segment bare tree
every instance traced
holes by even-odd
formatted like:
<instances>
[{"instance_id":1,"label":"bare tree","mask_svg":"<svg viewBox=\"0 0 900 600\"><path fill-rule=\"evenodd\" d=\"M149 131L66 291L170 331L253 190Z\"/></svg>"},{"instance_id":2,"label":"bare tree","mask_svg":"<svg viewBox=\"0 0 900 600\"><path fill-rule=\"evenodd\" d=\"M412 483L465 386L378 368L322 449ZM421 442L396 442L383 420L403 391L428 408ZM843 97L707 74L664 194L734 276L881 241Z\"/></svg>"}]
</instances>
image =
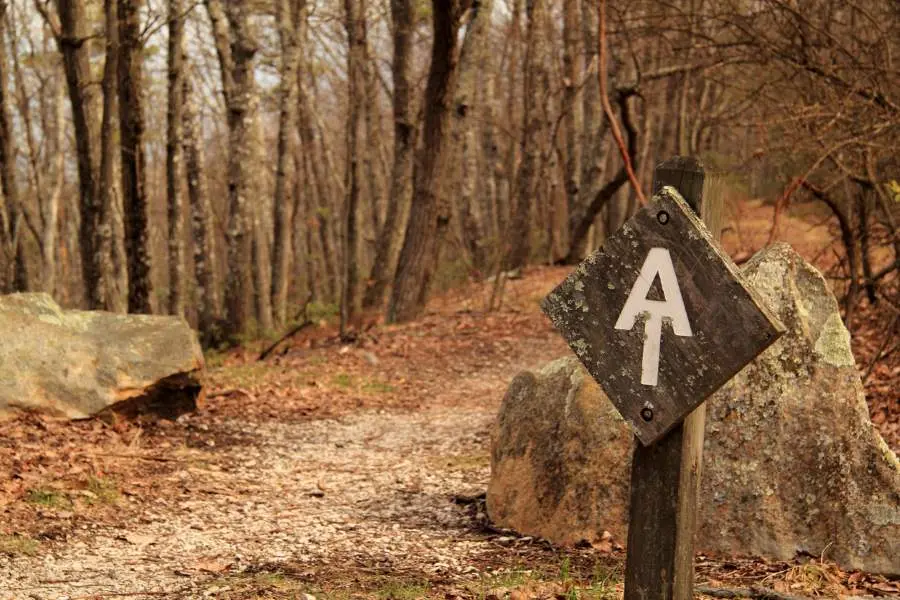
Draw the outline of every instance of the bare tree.
<instances>
[{"instance_id":1,"label":"bare tree","mask_svg":"<svg viewBox=\"0 0 900 600\"><path fill-rule=\"evenodd\" d=\"M184 47L184 30L185 18L182 0L168 0L167 5L168 28L167 103L166 164L166 181L168 217L169 277L169 287L168 310L170 314L183 316L185 312L186 298L184 218L184 201L182 192L183 172L183 139Z\"/></svg>"},{"instance_id":2,"label":"bare tree","mask_svg":"<svg viewBox=\"0 0 900 600\"><path fill-rule=\"evenodd\" d=\"M423 146L415 169L413 201L405 237L400 254L387 311L387 321L399 322L413 319L423 311L445 233L449 225L451 213L448 199L442 195L442 177L444 173L453 97L456 85L458 60L458 22L466 7L459 0L432 0L433 37L431 59L424 99Z\"/></svg>"},{"instance_id":3,"label":"bare tree","mask_svg":"<svg viewBox=\"0 0 900 600\"><path fill-rule=\"evenodd\" d=\"M63 123L64 86L58 81L57 64L52 64L46 74L36 70L39 120L46 143L39 145L35 133L36 124L32 109L32 91L28 89L20 58L20 53L13 52L12 61L18 110L22 120L30 183L34 191L37 203L36 215L31 215L23 203L21 214L38 243L41 261L39 289L52 295L57 291L57 248L60 200L64 181L64 142L65 130ZM7 15L11 39L17 40L21 34L26 40L30 49L30 56L34 56L34 43L29 32L17 31L15 15L11 11ZM45 173L52 182L51 187L45 184Z\"/></svg>"},{"instance_id":4,"label":"bare tree","mask_svg":"<svg viewBox=\"0 0 900 600\"><path fill-rule=\"evenodd\" d=\"M144 144L143 81L141 53L143 49L140 24L140 9L142 3L129 0L118 0L118 11L120 46L118 67L122 195L125 219L125 242L128 270L128 311L134 313L153 313L153 285L151 277L149 210L146 186L146 157Z\"/></svg>"},{"instance_id":5,"label":"bare tree","mask_svg":"<svg viewBox=\"0 0 900 600\"><path fill-rule=\"evenodd\" d=\"M10 80L9 61L7 55L7 1L0 1L0 186L2 193L0 208L0 242L4 256L3 271L0 275L0 289L5 291L27 289L28 282L23 243L20 232L24 230L16 176L16 154L8 91Z\"/></svg>"},{"instance_id":6,"label":"bare tree","mask_svg":"<svg viewBox=\"0 0 900 600\"><path fill-rule=\"evenodd\" d=\"M274 229L272 304L275 327L283 327L287 321L287 302L289 283L289 271L293 213L293 208L288 198L289 170L295 159L294 139L296 134L298 106L298 71L302 49L301 41L304 37L303 30L306 24L305 0L277 0L276 13L281 51L281 86L279 92L279 121L273 221ZM294 177L300 176L295 172Z\"/></svg>"},{"instance_id":7,"label":"bare tree","mask_svg":"<svg viewBox=\"0 0 900 600\"><path fill-rule=\"evenodd\" d=\"M250 333L254 324L254 278L251 264L253 253L254 220L248 198L254 166L253 161L254 130L258 100L254 70L254 60L258 47L250 20L249 6L238 0L217 0L205 0L212 25L221 72L222 90L226 105L229 136L227 177L228 181L228 222L226 234L228 269L225 287L225 304L229 326L237 333Z\"/></svg>"},{"instance_id":8,"label":"bare tree","mask_svg":"<svg viewBox=\"0 0 900 600\"><path fill-rule=\"evenodd\" d=\"M220 317L220 287L216 269L217 254L214 231L214 217L207 188L206 175L202 146L201 128L196 109L196 101L191 82L191 77L185 76L183 82L183 133L182 137L188 193L191 211L191 229L193 244L194 272L196 283L197 323L201 332L209 332Z\"/></svg>"},{"instance_id":9,"label":"bare tree","mask_svg":"<svg viewBox=\"0 0 900 600\"><path fill-rule=\"evenodd\" d=\"M543 153L548 123L547 104L547 91L543 83L546 77L544 24L547 10L545 0L531 0L526 3L527 27L526 31L524 68L525 74L523 91L524 109L521 142L522 160L516 176L516 209L511 217L510 238L511 247L506 259L506 268L511 269L524 266L528 261L531 249L532 221L541 157Z\"/></svg>"},{"instance_id":10,"label":"bare tree","mask_svg":"<svg viewBox=\"0 0 900 600\"><path fill-rule=\"evenodd\" d=\"M415 127L411 110L410 58L412 43L414 12L412 0L391 0L393 51L392 65L393 89L394 149L385 219L376 243L376 254L363 301L363 307L376 308L382 305L388 284L393 276L408 216L412 177L413 155L415 144Z\"/></svg>"},{"instance_id":11,"label":"bare tree","mask_svg":"<svg viewBox=\"0 0 900 600\"><path fill-rule=\"evenodd\" d=\"M363 137L362 128L365 105L367 46L367 34L365 0L344 0L345 25L348 41L347 63L349 104L347 120L346 174L345 178L346 198L341 215L342 229L343 259L340 316L341 335L345 335L360 310L359 283L359 228L358 217L362 183Z\"/></svg>"},{"instance_id":12,"label":"bare tree","mask_svg":"<svg viewBox=\"0 0 900 600\"><path fill-rule=\"evenodd\" d=\"M98 163L97 132L95 125L96 103L95 86L89 85L91 78L90 58L91 40L87 21L86 8L80 0L54 0L58 15L52 14L46 2L35 0L35 5L52 31L63 59L64 72L70 99L76 149L76 159L79 181L79 198L80 226L79 233L82 273L87 303L90 308L102 308L105 294L103 276L105 258L100 251L100 211L96 176Z\"/></svg>"}]
</instances>

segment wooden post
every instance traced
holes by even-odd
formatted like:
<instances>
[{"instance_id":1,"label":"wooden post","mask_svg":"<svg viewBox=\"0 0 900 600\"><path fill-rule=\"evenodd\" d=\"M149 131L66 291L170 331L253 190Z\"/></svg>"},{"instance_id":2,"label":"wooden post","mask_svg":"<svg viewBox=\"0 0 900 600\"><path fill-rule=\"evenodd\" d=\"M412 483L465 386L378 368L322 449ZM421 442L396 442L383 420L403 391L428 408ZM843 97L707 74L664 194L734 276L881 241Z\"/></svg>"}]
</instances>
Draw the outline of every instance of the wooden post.
<instances>
[{"instance_id":1,"label":"wooden post","mask_svg":"<svg viewBox=\"0 0 900 600\"><path fill-rule=\"evenodd\" d=\"M546 296L541 306L585 367L633 429L638 440L633 458L625 594L627 600L691 600L693 577L693 542L697 516L705 416L704 401L782 335L785 329L716 243L722 220L722 198L717 181L710 185L698 160L679 157L661 164L655 172L654 197ZM664 300L650 298L652 287L658 279Z\"/></svg>"},{"instance_id":2,"label":"wooden post","mask_svg":"<svg viewBox=\"0 0 900 600\"><path fill-rule=\"evenodd\" d=\"M655 443L648 446L636 442L632 468L630 510L624 600L690 600L693 596L693 578L694 534L696 527L706 409L702 403L684 421ZM676 157L657 166L654 174L653 193L668 185L676 188L692 208L701 216L714 237L718 239L721 233L723 197L712 188L704 195L705 173L700 161L689 157Z\"/></svg>"}]
</instances>

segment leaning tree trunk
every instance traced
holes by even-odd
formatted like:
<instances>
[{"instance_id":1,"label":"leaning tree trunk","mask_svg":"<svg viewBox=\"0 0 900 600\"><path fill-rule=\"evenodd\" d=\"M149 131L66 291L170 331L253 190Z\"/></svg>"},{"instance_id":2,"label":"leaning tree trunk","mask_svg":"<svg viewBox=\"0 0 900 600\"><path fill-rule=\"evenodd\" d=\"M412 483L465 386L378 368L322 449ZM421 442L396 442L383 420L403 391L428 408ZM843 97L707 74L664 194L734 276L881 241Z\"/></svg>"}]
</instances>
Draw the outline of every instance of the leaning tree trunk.
<instances>
[{"instance_id":1,"label":"leaning tree trunk","mask_svg":"<svg viewBox=\"0 0 900 600\"><path fill-rule=\"evenodd\" d=\"M394 280L387 315L387 322L401 322L413 319L424 310L432 276L437 265L442 241L449 224L451 211L446 197L441 194L444 165L450 126L451 107L456 83L458 51L457 22L459 3L452 0L432 0L433 27L432 56L425 93L425 113L422 151L419 155L414 180L414 192L409 221Z\"/></svg>"},{"instance_id":2,"label":"leaning tree trunk","mask_svg":"<svg viewBox=\"0 0 900 600\"><path fill-rule=\"evenodd\" d=\"M415 143L415 129L412 121L410 91L410 57L414 17L413 0L391 0L391 12L393 23L393 55L392 66L393 84L394 152L390 178L390 192L387 200L386 215L377 240L376 254L363 301L363 306L367 308L381 307L388 283L393 276L408 216L412 176L413 154Z\"/></svg>"},{"instance_id":3,"label":"leaning tree trunk","mask_svg":"<svg viewBox=\"0 0 900 600\"><path fill-rule=\"evenodd\" d=\"M570 218L571 225L569 251L563 262L567 264L574 264L581 260L581 250L587 246L588 233L601 211L628 181L627 168L623 165L613 178L594 194L587 205L579 208ZM627 149L631 163L636 166L638 137L637 132L631 120L627 95L619 95L618 102L622 123L626 132L627 142Z\"/></svg>"},{"instance_id":4,"label":"leaning tree trunk","mask_svg":"<svg viewBox=\"0 0 900 600\"><path fill-rule=\"evenodd\" d=\"M168 81L167 114L166 175L169 259L169 288L168 309L170 314L184 316L186 303L185 292L186 279L185 274L184 200L182 192L183 166L183 139L184 50L183 45L185 20L182 0L168 0L168 62L167 77Z\"/></svg>"},{"instance_id":5,"label":"leaning tree trunk","mask_svg":"<svg viewBox=\"0 0 900 600\"><path fill-rule=\"evenodd\" d=\"M305 10L305 0L277 0L278 29L282 56L279 102L280 106L273 214L274 230L272 295L271 301L275 327L280 328L287 323L287 300L289 284L289 268L292 244L292 202L288 199L289 169L294 160L294 138L296 132L298 101L298 67L300 59L302 31L306 21Z\"/></svg>"},{"instance_id":6,"label":"leaning tree trunk","mask_svg":"<svg viewBox=\"0 0 900 600\"><path fill-rule=\"evenodd\" d=\"M146 157L144 143L145 125L143 111L142 43L140 25L140 10L142 2L130 0L118 0L120 49L118 69L119 75L119 100L122 190L125 221L125 243L128 271L128 310L132 313L151 313L153 290L151 271L149 212L146 184Z\"/></svg>"}]
</instances>

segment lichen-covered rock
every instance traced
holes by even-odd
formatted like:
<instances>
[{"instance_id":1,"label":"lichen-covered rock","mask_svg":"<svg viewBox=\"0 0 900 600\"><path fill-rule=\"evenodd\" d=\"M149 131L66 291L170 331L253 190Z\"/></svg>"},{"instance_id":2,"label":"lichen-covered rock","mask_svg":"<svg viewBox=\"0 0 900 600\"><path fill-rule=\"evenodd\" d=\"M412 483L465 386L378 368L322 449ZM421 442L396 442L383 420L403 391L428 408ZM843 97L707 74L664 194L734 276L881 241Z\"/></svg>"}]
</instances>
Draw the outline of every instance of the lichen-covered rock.
<instances>
[{"instance_id":1,"label":"lichen-covered rock","mask_svg":"<svg viewBox=\"0 0 900 600\"><path fill-rule=\"evenodd\" d=\"M900 464L869 421L863 390L835 299L823 277L788 246L780 243L759 253L743 271L789 331L709 400L697 549L716 554L754 555L785 560L803 552L835 559L842 567L895 575L900 573ZM514 380L501 407L492 455L492 474L487 499L489 514L498 524L564 544L583 539L594 540L607 530L623 541L626 526L632 436L607 399L573 356L552 362L535 375L524 373Z\"/></svg>"},{"instance_id":2,"label":"lichen-covered rock","mask_svg":"<svg viewBox=\"0 0 900 600\"><path fill-rule=\"evenodd\" d=\"M63 311L48 294L14 294L0 297L0 330L5 333L0 349L0 416L13 414L17 411L32 410L70 418L84 418L109 410L131 413L152 412L170 417L194 408L202 388L199 375L204 366L203 355L195 333L183 319L172 317L116 314L90 311Z\"/></svg>"},{"instance_id":3,"label":"lichen-covered rock","mask_svg":"<svg viewBox=\"0 0 900 600\"><path fill-rule=\"evenodd\" d=\"M633 436L628 425L575 358L563 358L548 364L536 374L528 372L518 375L512 382L500 410L491 456L492 475L487 496L488 511L493 521L522 532L566 544L599 539L605 527L617 538L624 539L627 518L628 490L621 482L628 479Z\"/></svg>"},{"instance_id":4,"label":"lichen-covered rock","mask_svg":"<svg viewBox=\"0 0 900 600\"><path fill-rule=\"evenodd\" d=\"M698 539L701 548L721 553L744 553L786 560L800 551L832 558L846 568L900 574L900 464L869 421L864 393L850 346L850 337L841 320L837 303L823 276L785 244L778 244L754 257L743 272L788 329L787 333L708 402L707 435L704 449L703 514Z\"/></svg>"}]
</instances>

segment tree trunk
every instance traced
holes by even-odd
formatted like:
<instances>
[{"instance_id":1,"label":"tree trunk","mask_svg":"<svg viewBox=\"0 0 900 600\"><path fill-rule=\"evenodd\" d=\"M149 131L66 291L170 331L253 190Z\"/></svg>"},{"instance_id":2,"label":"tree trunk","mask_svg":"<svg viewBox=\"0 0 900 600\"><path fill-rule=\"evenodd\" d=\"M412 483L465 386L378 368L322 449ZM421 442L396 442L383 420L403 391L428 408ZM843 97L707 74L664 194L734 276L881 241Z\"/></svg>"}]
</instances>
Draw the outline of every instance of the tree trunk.
<instances>
[{"instance_id":1,"label":"tree trunk","mask_svg":"<svg viewBox=\"0 0 900 600\"><path fill-rule=\"evenodd\" d=\"M169 262L169 288L168 309L170 314L184 317L186 304L185 291L185 246L184 223L184 200L182 192L183 168L183 138L184 49L183 44L185 23L182 0L168 0L168 64L167 75L168 85L166 157L166 174Z\"/></svg>"},{"instance_id":2,"label":"tree trunk","mask_svg":"<svg viewBox=\"0 0 900 600\"><path fill-rule=\"evenodd\" d=\"M120 243L115 225L118 199L116 195L117 184L115 180L117 91L119 52L119 24L116 0L103 0L106 25L106 56L101 86L103 94L100 134L100 164L98 176L98 228L97 235L98 245L95 263L98 269L102 297L101 306L113 312L124 313L128 311L127 266L116 261L115 249ZM124 283L120 279L118 269L125 269Z\"/></svg>"},{"instance_id":3,"label":"tree trunk","mask_svg":"<svg viewBox=\"0 0 900 600\"><path fill-rule=\"evenodd\" d=\"M408 216L412 177L413 153L415 146L415 128L412 121L410 94L410 57L414 18L413 0L391 0L391 12L393 23L393 58L392 62L393 92L394 151L390 180L390 192L387 200L386 215L376 243L376 255L362 305L368 309L382 306L388 283L393 276Z\"/></svg>"},{"instance_id":4,"label":"tree trunk","mask_svg":"<svg viewBox=\"0 0 900 600\"><path fill-rule=\"evenodd\" d=\"M224 9L221 0L205 0L211 21L222 74L223 93L226 105L229 142L227 177L228 193L228 222L226 230L228 265L225 289L225 300L228 323L233 333L250 334L254 321L254 281L251 263L253 254L254 220L248 201L251 180L255 167L253 163L254 125L258 101L253 62L258 46L252 33L248 6L241 0L227 0Z\"/></svg>"},{"instance_id":5,"label":"tree trunk","mask_svg":"<svg viewBox=\"0 0 900 600\"><path fill-rule=\"evenodd\" d=\"M457 22L458 3L451 0L432 0L432 13L434 30L431 61L425 93L425 105L423 147L418 159L414 180L414 192L409 221L394 280L387 315L387 322L401 322L413 319L424 310L432 276L438 262L440 247L450 219L450 207L446 197L441 194L447 139L450 126L451 107L456 83L458 51Z\"/></svg>"},{"instance_id":6,"label":"tree trunk","mask_svg":"<svg viewBox=\"0 0 900 600\"><path fill-rule=\"evenodd\" d=\"M864 286L868 300L871 305L875 305L878 299L877 290L877 284L873 277L873 272L870 251L869 210L868 197L869 199L869 190L862 188L856 192L856 208L859 231L860 259L864 281Z\"/></svg>"},{"instance_id":7,"label":"tree trunk","mask_svg":"<svg viewBox=\"0 0 900 600\"><path fill-rule=\"evenodd\" d=\"M366 89L365 64L367 51L365 9L365 0L345 0L345 25L349 46L347 56L348 90L348 104L345 188L346 194L342 217L342 231L343 255L340 312L340 328L342 337L354 324L355 318L359 311L359 231L358 218L361 188L363 154L362 139L363 112L365 108L365 93Z\"/></svg>"},{"instance_id":8,"label":"tree trunk","mask_svg":"<svg viewBox=\"0 0 900 600\"><path fill-rule=\"evenodd\" d=\"M7 13L7 2L0 0L0 191L2 195L0 207L0 240L4 261L0 275L0 291L6 292L24 289L22 284L27 284L26 274L22 272L25 262L23 242L20 233L22 219L16 177L16 147L10 111L10 101L8 96L9 70L6 35Z\"/></svg>"},{"instance_id":9,"label":"tree trunk","mask_svg":"<svg viewBox=\"0 0 900 600\"><path fill-rule=\"evenodd\" d=\"M143 110L142 44L140 26L140 11L142 2L135 2L131 0L118 0L119 37L120 48L118 69L122 191L125 222L125 243L128 271L128 312L148 314L152 313L153 292L150 249L149 210L146 186L146 159L144 141L145 124Z\"/></svg>"},{"instance_id":10,"label":"tree trunk","mask_svg":"<svg viewBox=\"0 0 900 600\"><path fill-rule=\"evenodd\" d=\"M581 260L583 249L587 247L586 243L591 226L600 212L616 194L628 181L628 175L624 164L613 179L609 180L593 197L588 205L582 208L570 218L572 224L569 253L563 260L566 264L574 264ZM637 141L637 133L631 121L627 96L619 95L618 102L622 121L627 137L627 148L632 164L636 166Z\"/></svg>"},{"instance_id":11,"label":"tree trunk","mask_svg":"<svg viewBox=\"0 0 900 600\"><path fill-rule=\"evenodd\" d=\"M294 170L291 235L292 247L292 260L300 274L299 281L293 281L291 298L298 304L320 299L319 283L322 279L321 256L315 252L315 238L312 225L314 218L310 219L310 206L314 197L310 180L302 152L298 144L294 144L292 160Z\"/></svg>"},{"instance_id":12,"label":"tree trunk","mask_svg":"<svg viewBox=\"0 0 900 600\"><path fill-rule=\"evenodd\" d=\"M325 276L321 283L325 288L328 301L333 301L339 296L337 270L338 270L337 257L331 224L333 212L328 205L330 189L322 161L317 159L317 135L313 120L310 98L302 77L298 76L299 95L298 108L299 116L298 121L300 137L306 162L312 175L312 181L315 191L315 202L308 205L314 217L316 234L319 239L318 244L322 250L322 257L325 267ZM301 66L300 75L307 70Z\"/></svg>"},{"instance_id":13,"label":"tree trunk","mask_svg":"<svg viewBox=\"0 0 900 600\"><path fill-rule=\"evenodd\" d=\"M91 46L86 15L86 8L82 0L55 0L59 16L59 29L54 32L62 58L71 105L76 151L76 160L79 179L80 217L79 239L82 276L88 308L102 308L104 294L101 270L99 266L99 232L100 228L96 173L97 169L97 135L94 116L95 87L91 85L91 73L90 62ZM52 23L45 12L45 20Z\"/></svg>"},{"instance_id":14,"label":"tree trunk","mask_svg":"<svg viewBox=\"0 0 900 600\"><path fill-rule=\"evenodd\" d=\"M54 151L54 171L55 179L52 190L40 206L43 226L40 245L42 262L42 290L53 296L57 296L57 260L60 201L65 180L64 157L63 149L65 142L65 131L63 117L63 104L64 100L63 89L62 85L57 84L53 112L53 129L47 135L54 140L51 147Z\"/></svg>"},{"instance_id":15,"label":"tree trunk","mask_svg":"<svg viewBox=\"0 0 900 600\"><path fill-rule=\"evenodd\" d=\"M263 220L262 208L259 204L255 203L250 205L252 222L252 272L254 288L255 314L258 334L263 336L272 333L274 328L271 300L271 257L269 241L266 225ZM256 157L259 145L255 139L252 154ZM252 163L259 164L258 159L254 158ZM256 134L254 138L258 135L259 129L254 127Z\"/></svg>"},{"instance_id":16,"label":"tree trunk","mask_svg":"<svg viewBox=\"0 0 900 600\"><path fill-rule=\"evenodd\" d=\"M501 237L498 244L498 265L505 261L510 248L508 241L511 217L513 212L512 208L518 152L518 138L514 135L509 138L503 169L503 181L501 191L498 195L499 228ZM508 74L507 87L506 118L510 132L515 128L512 124L516 121L520 97L516 87L517 75L520 69L520 51L521 17L523 0L512 0L511 7L512 11L509 38L508 42L511 46L508 65L506 69Z\"/></svg>"},{"instance_id":17,"label":"tree trunk","mask_svg":"<svg viewBox=\"0 0 900 600\"><path fill-rule=\"evenodd\" d=\"M295 159L294 140L297 121L298 99L298 71L303 33L306 21L305 0L277 0L278 31L281 48L281 86L279 92L279 102L280 106L273 216L274 228L272 293L272 306L275 328L283 328L287 322L287 302L289 283L289 268L292 243L292 204L288 197L289 175L290 166ZM295 172L293 177L299 177L299 173Z\"/></svg>"},{"instance_id":18,"label":"tree trunk","mask_svg":"<svg viewBox=\"0 0 900 600\"><path fill-rule=\"evenodd\" d=\"M579 204L581 183L583 128L582 120L583 108L581 88L584 68L582 47L583 35L580 26L582 18L580 0L564 0L564 30L563 61L564 93L563 104L565 112L565 190L567 216L575 213Z\"/></svg>"},{"instance_id":19,"label":"tree trunk","mask_svg":"<svg viewBox=\"0 0 900 600\"><path fill-rule=\"evenodd\" d=\"M576 235L576 230L583 229L583 214L591 212L590 205L603 191L602 183L606 153L605 140L609 125L602 113L599 84L596 72L599 63L598 50L599 25L595 2L582 1L582 34L584 39L585 63L583 98L582 104L583 122L581 143L582 155L579 195L569 211L569 252L564 262L577 261L586 256L589 247L587 232L593 222L592 217L584 234Z\"/></svg>"},{"instance_id":20,"label":"tree trunk","mask_svg":"<svg viewBox=\"0 0 900 600\"><path fill-rule=\"evenodd\" d=\"M477 196L479 175L483 146L480 142L480 132L486 121L486 106L478 101L484 97L480 92L487 75L484 71L487 57L486 51L489 39L493 0L487 0L475 5L464 39L460 55L459 82L455 96L454 123L455 169L454 174L458 181L458 191L455 195L458 199L461 218L460 228L465 246L471 256L474 267L481 272L486 268L488 261L485 245L488 237L489 207L485 198Z\"/></svg>"},{"instance_id":21,"label":"tree trunk","mask_svg":"<svg viewBox=\"0 0 900 600\"><path fill-rule=\"evenodd\" d=\"M543 84L545 77L544 67L545 53L544 34L545 0L532 0L526 3L527 22L523 96L524 100L523 123L521 146L522 159L516 178L516 209L512 215L509 235L511 244L505 267L509 270L527 265L531 251L532 215L536 200L538 170L541 157L541 144L547 124L544 102L547 92Z\"/></svg>"},{"instance_id":22,"label":"tree trunk","mask_svg":"<svg viewBox=\"0 0 900 600\"><path fill-rule=\"evenodd\" d=\"M182 138L186 172L187 186L191 212L191 235L193 242L194 271L196 282L197 324L200 331L206 333L210 331L220 316L220 304L219 283L216 270L216 252L213 222L213 213L207 189L200 126L196 111L196 106L190 78L185 77L183 83L183 134Z\"/></svg>"}]
</instances>

